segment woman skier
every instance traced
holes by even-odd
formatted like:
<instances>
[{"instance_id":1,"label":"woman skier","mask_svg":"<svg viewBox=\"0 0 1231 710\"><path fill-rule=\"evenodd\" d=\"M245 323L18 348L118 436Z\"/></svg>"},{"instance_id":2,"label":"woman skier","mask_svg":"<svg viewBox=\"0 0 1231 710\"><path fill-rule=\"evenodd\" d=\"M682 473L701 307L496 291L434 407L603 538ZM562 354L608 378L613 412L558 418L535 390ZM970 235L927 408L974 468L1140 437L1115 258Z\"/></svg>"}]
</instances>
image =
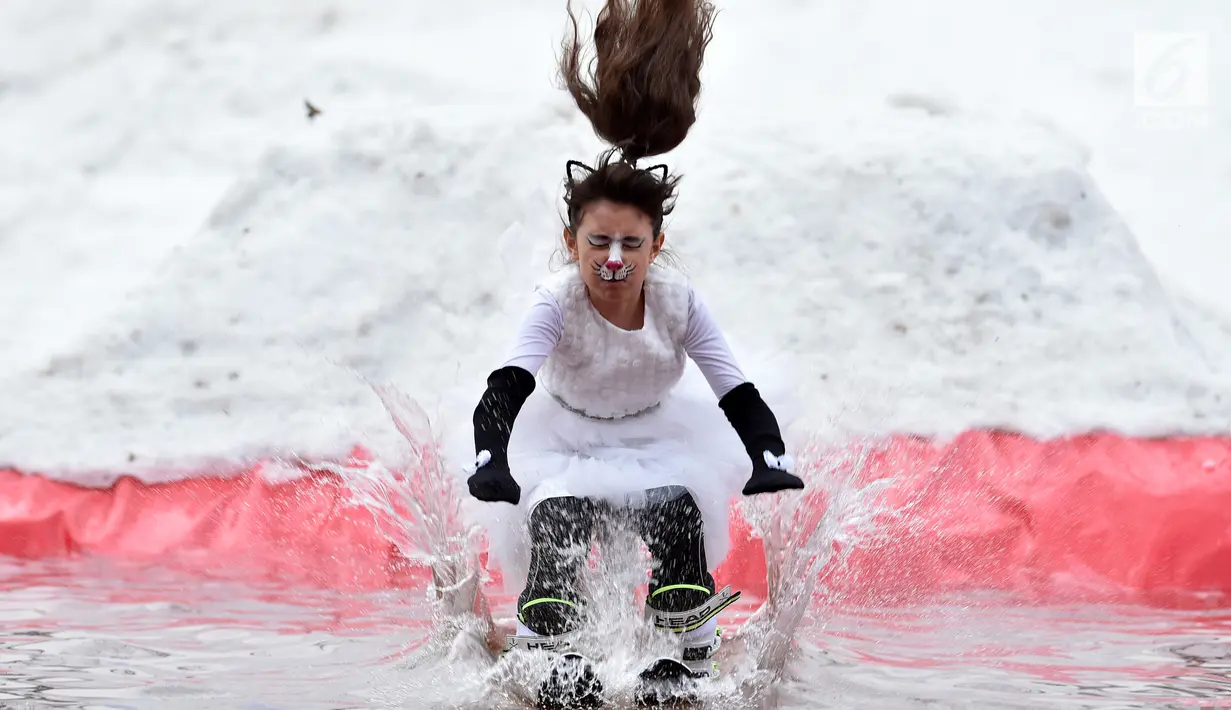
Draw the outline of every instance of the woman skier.
<instances>
[{"instance_id":1,"label":"woman skier","mask_svg":"<svg viewBox=\"0 0 1231 710\"><path fill-rule=\"evenodd\" d=\"M517 610L519 637L554 637L577 629L584 603L574 588L598 525L621 515L645 542L655 562L647 602L661 626L682 635L685 661L704 666L718 645L716 612L724 607L711 573L728 549L728 505L735 492L752 495L805 487L793 473L777 420L752 382L748 381L701 298L683 277L660 266L664 217L673 212L677 177L669 177L665 166L637 168L637 161L677 148L694 124L703 54L711 36L713 5L693 0L607 0L595 26L596 71L582 79L577 20L569 8L573 31L559 65L567 89L598 135L610 145L593 167L574 161L566 163L564 247L568 256L566 267L538 287L504 364L491 373L473 417L476 462L468 481L470 494L481 501L512 504L504 516L528 539L529 563ZM690 358L704 377L700 387L690 387L685 370Z\"/></svg>"}]
</instances>

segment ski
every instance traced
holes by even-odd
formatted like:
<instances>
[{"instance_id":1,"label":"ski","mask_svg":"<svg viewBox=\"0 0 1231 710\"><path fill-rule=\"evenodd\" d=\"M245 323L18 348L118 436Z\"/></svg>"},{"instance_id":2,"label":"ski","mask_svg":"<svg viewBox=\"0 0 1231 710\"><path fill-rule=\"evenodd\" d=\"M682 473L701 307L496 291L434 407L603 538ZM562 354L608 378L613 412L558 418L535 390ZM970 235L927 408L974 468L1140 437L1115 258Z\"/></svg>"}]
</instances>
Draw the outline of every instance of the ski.
<instances>
[{"instance_id":1,"label":"ski","mask_svg":"<svg viewBox=\"0 0 1231 710\"><path fill-rule=\"evenodd\" d=\"M641 708L660 707L678 707L699 702L696 683L700 674L679 660L664 657L656 660L640 674L639 683L634 699L636 706Z\"/></svg>"},{"instance_id":2,"label":"ski","mask_svg":"<svg viewBox=\"0 0 1231 710\"><path fill-rule=\"evenodd\" d=\"M574 653L564 653L553 666L549 676L540 687L537 706L541 710L587 710L604 707L603 687L590 661L580 654Z\"/></svg>"}]
</instances>

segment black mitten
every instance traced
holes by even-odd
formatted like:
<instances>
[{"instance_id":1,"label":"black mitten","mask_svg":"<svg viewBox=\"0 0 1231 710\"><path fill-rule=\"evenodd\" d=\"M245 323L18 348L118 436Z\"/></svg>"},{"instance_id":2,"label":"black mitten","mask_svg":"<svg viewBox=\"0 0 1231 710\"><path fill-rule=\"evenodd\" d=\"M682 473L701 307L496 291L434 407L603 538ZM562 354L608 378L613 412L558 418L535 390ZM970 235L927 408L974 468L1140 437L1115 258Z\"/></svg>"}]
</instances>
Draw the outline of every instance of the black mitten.
<instances>
[{"instance_id":1,"label":"black mitten","mask_svg":"<svg viewBox=\"0 0 1231 710\"><path fill-rule=\"evenodd\" d=\"M510 471L506 465L497 464L489 461L480 465L467 481L470 494L477 499L486 502L506 502L515 505L520 501L520 486L512 476ZM478 461L487 460L481 453Z\"/></svg>"},{"instance_id":2,"label":"black mitten","mask_svg":"<svg viewBox=\"0 0 1231 710\"><path fill-rule=\"evenodd\" d=\"M793 466L789 456L774 457L767 451L764 459L753 461L753 472L742 492L745 496L758 494L777 492L790 489L801 489L805 487L803 481L788 470Z\"/></svg>"},{"instance_id":3,"label":"black mitten","mask_svg":"<svg viewBox=\"0 0 1231 710\"><path fill-rule=\"evenodd\" d=\"M475 471L467 480L471 496L487 502L506 502L516 505L520 500L520 487L510 473L507 452L512 428L520 409L535 388L535 377L525 369L514 366L507 366L491 372L487 382L488 386L474 412L473 421L476 454Z\"/></svg>"},{"instance_id":4,"label":"black mitten","mask_svg":"<svg viewBox=\"0 0 1231 710\"><path fill-rule=\"evenodd\" d=\"M752 383L744 382L726 394L718 403L743 443L752 463L752 474L743 490L743 495L751 495L804 488L804 482L792 473L793 462L786 452L777 420Z\"/></svg>"}]
</instances>

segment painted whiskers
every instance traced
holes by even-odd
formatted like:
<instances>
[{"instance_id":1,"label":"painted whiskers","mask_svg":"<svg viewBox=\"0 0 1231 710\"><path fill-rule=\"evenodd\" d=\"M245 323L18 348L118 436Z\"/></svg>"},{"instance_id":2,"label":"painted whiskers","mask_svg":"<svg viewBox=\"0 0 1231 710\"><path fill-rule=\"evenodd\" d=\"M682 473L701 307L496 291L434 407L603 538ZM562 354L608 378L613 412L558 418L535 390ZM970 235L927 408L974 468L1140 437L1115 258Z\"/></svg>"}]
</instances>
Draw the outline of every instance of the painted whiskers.
<instances>
[{"instance_id":1,"label":"painted whiskers","mask_svg":"<svg viewBox=\"0 0 1231 710\"><path fill-rule=\"evenodd\" d=\"M622 257L622 243L618 240L612 240L606 263L593 265L594 271L605 281L622 281L626 279L634 272L636 264L624 264Z\"/></svg>"}]
</instances>

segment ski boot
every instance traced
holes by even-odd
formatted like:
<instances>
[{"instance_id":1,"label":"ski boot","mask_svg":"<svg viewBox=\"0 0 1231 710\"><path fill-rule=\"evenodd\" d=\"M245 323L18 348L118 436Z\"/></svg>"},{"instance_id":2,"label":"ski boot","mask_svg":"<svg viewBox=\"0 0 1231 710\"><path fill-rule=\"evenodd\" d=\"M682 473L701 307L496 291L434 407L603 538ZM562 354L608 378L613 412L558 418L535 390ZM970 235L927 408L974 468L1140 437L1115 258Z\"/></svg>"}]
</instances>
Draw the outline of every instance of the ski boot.
<instances>
[{"instance_id":1,"label":"ski boot","mask_svg":"<svg viewBox=\"0 0 1231 710\"><path fill-rule=\"evenodd\" d=\"M549 652L555 655L549 676L542 681L538 690L537 707L541 710L575 710L599 708L604 705L602 685L590 661L581 654L572 650L579 634L577 630L550 636L539 634L526 626L520 619L516 634L506 637L505 653L518 649Z\"/></svg>"},{"instance_id":2,"label":"ski boot","mask_svg":"<svg viewBox=\"0 0 1231 710\"><path fill-rule=\"evenodd\" d=\"M695 608L679 612L658 611L647 605L647 617L653 619L655 628L681 636L682 652L679 658L668 657L658 658L640 674L640 686L636 694L636 701L639 706L652 707L678 703L686 704L697 700L696 681L717 678L720 673L714 657L721 645L721 633L717 621L717 615L739 598L740 592L732 592L729 585ZM671 588L663 587L660 592Z\"/></svg>"}]
</instances>

